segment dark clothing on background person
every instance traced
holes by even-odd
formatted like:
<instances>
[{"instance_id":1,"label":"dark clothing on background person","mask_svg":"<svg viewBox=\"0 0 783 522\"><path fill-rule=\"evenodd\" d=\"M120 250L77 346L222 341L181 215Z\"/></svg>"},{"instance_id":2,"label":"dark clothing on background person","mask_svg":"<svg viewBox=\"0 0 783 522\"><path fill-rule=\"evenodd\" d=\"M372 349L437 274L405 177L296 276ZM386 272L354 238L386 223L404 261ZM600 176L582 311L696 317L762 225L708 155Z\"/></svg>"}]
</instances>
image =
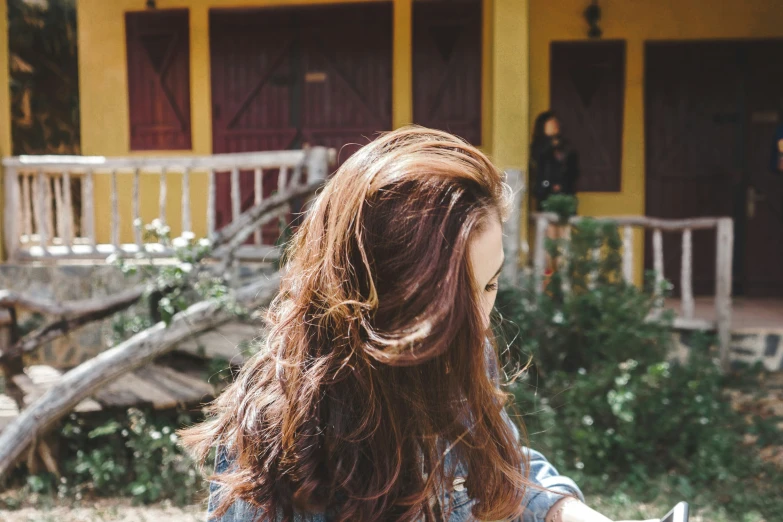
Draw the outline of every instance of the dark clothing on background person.
<instances>
[{"instance_id":1,"label":"dark clothing on background person","mask_svg":"<svg viewBox=\"0 0 783 522\"><path fill-rule=\"evenodd\" d=\"M529 170L532 190L537 202L537 209L542 211L542 203L552 194L574 195L576 191L576 183L579 175L578 158L577 154L562 137L558 137L554 140L548 137L532 144Z\"/></svg>"}]
</instances>

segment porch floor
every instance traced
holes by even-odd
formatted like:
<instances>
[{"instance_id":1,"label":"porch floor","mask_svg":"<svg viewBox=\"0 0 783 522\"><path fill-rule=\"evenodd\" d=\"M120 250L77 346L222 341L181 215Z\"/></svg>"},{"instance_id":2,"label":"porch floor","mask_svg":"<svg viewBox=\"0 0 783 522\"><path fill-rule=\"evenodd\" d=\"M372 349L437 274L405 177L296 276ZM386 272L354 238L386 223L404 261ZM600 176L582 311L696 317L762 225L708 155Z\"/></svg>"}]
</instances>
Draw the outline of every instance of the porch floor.
<instances>
[{"instance_id":1,"label":"porch floor","mask_svg":"<svg viewBox=\"0 0 783 522\"><path fill-rule=\"evenodd\" d=\"M734 297L732 311L732 330L749 329L783 329L783 298L756 298ZM695 318L711 321L715 320L714 298L709 296L695 297L695 308L694 312ZM680 312L681 307L681 301L677 299L667 299L666 307Z\"/></svg>"}]
</instances>

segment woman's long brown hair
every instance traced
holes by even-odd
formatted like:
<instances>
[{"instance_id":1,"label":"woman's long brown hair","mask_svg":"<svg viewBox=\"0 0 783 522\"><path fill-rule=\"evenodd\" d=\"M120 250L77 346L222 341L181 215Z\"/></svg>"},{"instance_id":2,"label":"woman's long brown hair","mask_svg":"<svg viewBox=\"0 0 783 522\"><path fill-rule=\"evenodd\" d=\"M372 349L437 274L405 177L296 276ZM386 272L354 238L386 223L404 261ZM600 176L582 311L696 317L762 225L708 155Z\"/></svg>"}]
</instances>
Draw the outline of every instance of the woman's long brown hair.
<instances>
[{"instance_id":1,"label":"woman's long brown hair","mask_svg":"<svg viewBox=\"0 0 783 522\"><path fill-rule=\"evenodd\" d=\"M344 163L318 195L292 242L279 294L268 311L269 332L264 348L245 365L235 382L213 403L210 419L183 432L184 442L204 466L212 447L224 448L233 466L210 478L220 485L218 517L236 500L244 500L268 514L292 521L294 512L326 512L332 520L357 521L435 519L443 510L437 500L454 478L454 468L444 466L445 453L452 452L467 466L467 489L475 503L472 515L483 520L509 519L520 515L526 482L524 455L501 413L507 399L489 375L485 346L488 335L468 257L469 240L491 219L504 218L509 195L503 177L483 153L448 133L410 126L384 135L362 148Z\"/></svg>"}]
</instances>

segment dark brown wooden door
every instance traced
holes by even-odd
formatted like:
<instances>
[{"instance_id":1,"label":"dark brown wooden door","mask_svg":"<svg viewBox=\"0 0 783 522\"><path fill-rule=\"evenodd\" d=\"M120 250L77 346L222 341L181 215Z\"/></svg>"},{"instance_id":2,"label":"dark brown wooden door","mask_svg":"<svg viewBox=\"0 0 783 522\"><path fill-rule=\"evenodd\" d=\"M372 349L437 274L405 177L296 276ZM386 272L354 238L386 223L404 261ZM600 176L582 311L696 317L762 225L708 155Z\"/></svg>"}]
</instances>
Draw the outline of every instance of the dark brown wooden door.
<instances>
[{"instance_id":1,"label":"dark brown wooden door","mask_svg":"<svg viewBox=\"0 0 783 522\"><path fill-rule=\"evenodd\" d=\"M621 171L626 43L620 40L606 40L602 41L551 42L550 94L551 106L561 121L564 135L571 143L578 155L580 172L576 187L578 192L595 191L608 192L621 190Z\"/></svg>"},{"instance_id":2,"label":"dark brown wooden door","mask_svg":"<svg viewBox=\"0 0 783 522\"><path fill-rule=\"evenodd\" d=\"M764 65L763 55L772 47L779 53L783 52L781 43L735 42L692 42L688 43L652 43L647 45L645 74L646 164L646 215L679 218L703 216L734 216L735 222L734 291L740 295L783 295L783 271L773 268L782 253L778 245L783 237L783 220L774 218L774 205L780 202L780 179L772 176L768 168L774 124L751 123L762 113L768 115L777 108L782 82L774 79L777 69L783 69L783 63ZM714 290L715 268L715 236L713 231L696 231L694 235L694 291L698 294L711 294ZM664 275L679 289L681 238L679 234L664 234ZM754 217L749 217L746 196L754 183L759 197ZM646 267L652 266L649 237L646 252Z\"/></svg>"},{"instance_id":3,"label":"dark brown wooden door","mask_svg":"<svg viewBox=\"0 0 783 522\"><path fill-rule=\"evenodd\" d=\"M746 58L747 62L746 85L745 137L746 151L745 215L746 219L743 292L747 295L758 296L783 296L783 176L772 174L770 166L770 151L779 119L779 110L783 108L783 41L769 41L748 44Z\"/></svg>"},{"instance_id":4,"label":"dark brown wooden door","mask_svg":"<svg viewBox=\"0 0 783 522\"><path fill-rule=\"evenodd\" d=\"M482 83L482 0L422 0L413 3L413 100L414 122L423 126L445 130L461 137L476 145L481 145Z\"/></svg>"},{"instance_id":5,"label":"dark brown wooden door","mask_svg":"<svg viewBox=\"0 0 783 522\"><path fill-rule=\"evenodd\" d=\"M214 153L277 150L320 145L338 148L341 163L360 145L368 142L377 132L391 129L391 82L392 14L390 3L379 3L242 10L212 10L210 14L210 31L213 120L213 149ZM231 221L229 176L218 175L216 185L216 225L220 227ZM250 207L254 198L252 173L242 172L240 182L243 208ZM270 172L264 180L264 195L276 190L276 173Z\"/></svg>"}]
</instances>

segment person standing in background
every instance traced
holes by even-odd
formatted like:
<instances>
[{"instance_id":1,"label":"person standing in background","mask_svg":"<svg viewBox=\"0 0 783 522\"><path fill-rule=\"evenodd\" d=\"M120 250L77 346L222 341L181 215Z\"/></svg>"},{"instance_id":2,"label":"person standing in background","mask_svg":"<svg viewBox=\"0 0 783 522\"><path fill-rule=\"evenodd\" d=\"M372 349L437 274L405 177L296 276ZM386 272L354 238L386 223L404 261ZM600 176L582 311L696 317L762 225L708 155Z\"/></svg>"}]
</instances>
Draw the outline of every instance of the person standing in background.
<instances>
[{"instance_id":1,"label":"person standing in background","mask_svg":"<svg viewBox=\"0 0 783 522\"><path fill-rule=\"evenodd\" d=\"M537 210L541 211L543 202L553 194L575 195L577 179L579 175L578 156L561 133L560 123L554 112L546 111L538 115L534 123L533 136L530 148L530 162L529 167L531 188L537 202Z\"/></svg>"}]
</instances>

